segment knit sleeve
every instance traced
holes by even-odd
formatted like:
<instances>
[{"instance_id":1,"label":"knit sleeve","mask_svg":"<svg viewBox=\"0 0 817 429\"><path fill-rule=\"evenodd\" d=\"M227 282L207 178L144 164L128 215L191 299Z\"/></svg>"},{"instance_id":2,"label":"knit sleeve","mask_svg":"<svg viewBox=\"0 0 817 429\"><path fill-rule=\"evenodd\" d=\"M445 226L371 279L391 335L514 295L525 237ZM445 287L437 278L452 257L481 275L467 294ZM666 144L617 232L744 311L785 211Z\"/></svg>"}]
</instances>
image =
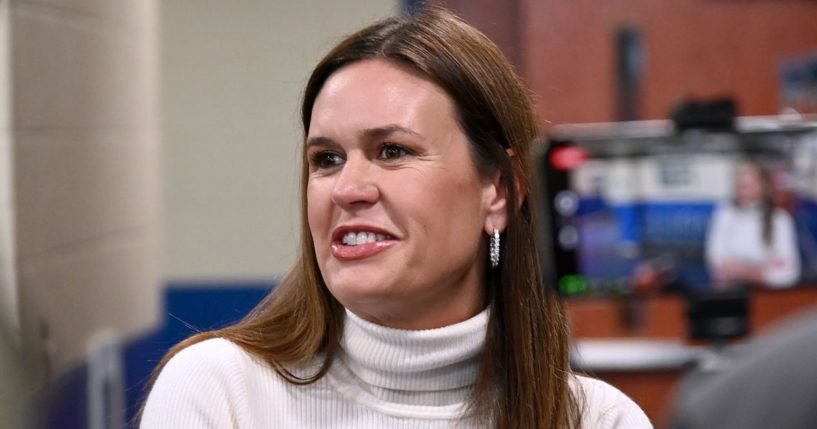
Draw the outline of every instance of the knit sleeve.
<instances>
[{"instance_id":1,"label":"knit sleeve","mask_svg":"<svg viewBox=\"0 0 817 429\"><path fill-rule=\"evenodd\" d=\"M583 403L582 412L582 429L652 429L653 427L647 416L635 402L616 388L600 380L576 375L576 384L579 389L579 399Z\"/></svg>"},{"instance_id":2,"label":"knit sleeve","mask_svg":"<svg viewBox=\"0 0 817 429\"><path fill-rule=\"evenodd\" d=\"M140 428L228 428L241 426L242 409L246 403L245 393L240 372L241 351L237 346L224 339L211 339L193 345L182 350L170 360L161 372L151 390L147 399L140 424Z\"/></svg>"}]
</instances>

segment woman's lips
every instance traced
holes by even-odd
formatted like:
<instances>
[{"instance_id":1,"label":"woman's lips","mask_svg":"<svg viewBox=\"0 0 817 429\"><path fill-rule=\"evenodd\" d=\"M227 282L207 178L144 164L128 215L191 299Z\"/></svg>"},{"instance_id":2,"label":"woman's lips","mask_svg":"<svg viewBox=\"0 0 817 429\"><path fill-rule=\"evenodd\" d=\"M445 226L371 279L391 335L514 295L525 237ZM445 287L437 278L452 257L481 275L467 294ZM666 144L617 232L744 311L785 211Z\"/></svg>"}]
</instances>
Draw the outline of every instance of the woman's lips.
<instances>
[{"instance_id":1,"label":"woman's lips","mask_svg":"<svg viewBox=\"0 0 817 429\"><path fill-rule=\"evenodd\" d=\"M394 240L386 240L384 241L378 241L355 245L346 245L336 241L331 244L331 248L333 256L340 260L355 260L364 259L380 253L392 247L397 242Z\"/></svg>"}]
</instances>

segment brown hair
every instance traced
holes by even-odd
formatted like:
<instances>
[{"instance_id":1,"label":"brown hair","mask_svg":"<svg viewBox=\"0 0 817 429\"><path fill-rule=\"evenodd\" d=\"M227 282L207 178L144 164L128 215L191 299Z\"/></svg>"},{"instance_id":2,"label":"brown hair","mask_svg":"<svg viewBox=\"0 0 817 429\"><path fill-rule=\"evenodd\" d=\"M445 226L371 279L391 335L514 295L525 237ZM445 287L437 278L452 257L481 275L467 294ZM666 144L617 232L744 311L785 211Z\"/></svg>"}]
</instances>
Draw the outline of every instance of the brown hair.
<instances>
[{"instance_id":1,"label":"brown hair","mask_svg":"<svg viewBox=\"0 0 817 429\"><path fill-rule=\"evenodd\" d=\"M485 286L491 309L483 359L472 396L471 412L500 428L562 428L580 425L580 408L575 394L570 390L569 348L565 317L561 305L552 289L545 286L541 276L534 221L529 146L538 133L536 117L529 96L507 60L493 43L481 33L449 12L435 8L424 8L409 16L391 18L372 25L346 38L317 65L306 86L302 106L303 134L308 135L313 105L325 82L334 72L351 63L372 58L386 59L413 68L447 92L454 102L460 124L470 142L472 158L480 174L486 176L500 172L508 198L509 218L503 241L500 267L485 272ZM226 338L266 361L288 382L307 385L321 378L331 365L343 331L344 310L325 285L319 271L306 215L307 164L303 159L301 182L301 243L300 256L295 266L271 294L238 324L216 331L196 335L174 347L160 364L160 368L182 348L209 338ZM320 351L324 357L320 370L311 377L301 379L286 369L314 360Z\"/></svg>"},{"instance_id":2,"label":"brown hair","mask_svg":"<svg viewBox=\"0 0 817 429\"><path fill-rule=\"evenodd\" d=\"M761 197L759 203L762 216L762 227L761 231L763 242L767 247L771 246L774 238L773 233L773 217L776 206L775 201L775 192L774 181L770 170L759 161L755 159L750 158L743 161L739 164L752 169L761 185ZM740 207L742 204L738 197L738 192L736 189L733 204Z\"/></svg>"}]
</instances>

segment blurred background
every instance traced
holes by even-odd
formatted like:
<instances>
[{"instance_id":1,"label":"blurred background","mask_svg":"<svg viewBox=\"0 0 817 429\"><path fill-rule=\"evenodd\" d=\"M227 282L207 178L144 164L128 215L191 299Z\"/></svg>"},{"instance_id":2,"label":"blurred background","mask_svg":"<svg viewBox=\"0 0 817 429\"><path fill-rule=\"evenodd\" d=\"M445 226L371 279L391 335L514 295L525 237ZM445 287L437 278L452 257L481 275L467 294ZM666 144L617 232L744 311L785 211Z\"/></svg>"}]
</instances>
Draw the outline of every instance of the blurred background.
<instances>
[{"instance_id":1,"label":"blurred background","mask_svg":"<svg viewBox=\"0 0 817 429\"><path fill-rule=\"evenodd\" d=\"M299 99L311 68L343 36L371 21L418 7L422 2L403 0L292 1L146 0L0 0L0 319L2 336L0 374L18 374L20 380L0 388L0 400L45 386L35 398L37 427L82 428L120 427L136 413L148 375L168 347L196 330L205 330L238 320L264 296L294 261L298 237ZM688 98L733 97L743 115L774 115L786 109L817 113L817 2L789 0L618 0L439 0L485 33L504 50L534 94L545 130L560 124L666 118L677 103ZM605 296L568 301L575 336L580 339L649 339L687 345L684 301L673 295L657 295L634 300ZM683 367L594 371L631 395L659 425L665 419ZM752 297L750 325L756 331L801 308L817 302L817 287ZM4 412L0 407L0 426L7 427Z\"/></svg>"}]
</instances>

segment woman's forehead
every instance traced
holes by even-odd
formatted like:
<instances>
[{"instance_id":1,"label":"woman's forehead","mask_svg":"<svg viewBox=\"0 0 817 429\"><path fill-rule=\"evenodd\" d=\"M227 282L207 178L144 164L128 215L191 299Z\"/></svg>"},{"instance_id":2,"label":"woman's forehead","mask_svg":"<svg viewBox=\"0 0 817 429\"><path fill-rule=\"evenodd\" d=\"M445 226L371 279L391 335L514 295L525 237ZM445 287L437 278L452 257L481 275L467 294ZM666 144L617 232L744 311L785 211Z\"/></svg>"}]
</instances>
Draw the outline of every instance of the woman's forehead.
<instances>
[{"instance_id":1,"label":"woman's forehead","mask_svg":"<svg viewBox=\"0 0 817 429\"><path fill-rule=\"evenodd\" d=\"M310 133L338 126L371 129L394 124L408 128L420 126L450 126L455 119L453 103L443 89L406 66L382 59L369 59L350 64L337 71L329 77L317 97L313 107Z\"/></svg>"}]
</instances>

